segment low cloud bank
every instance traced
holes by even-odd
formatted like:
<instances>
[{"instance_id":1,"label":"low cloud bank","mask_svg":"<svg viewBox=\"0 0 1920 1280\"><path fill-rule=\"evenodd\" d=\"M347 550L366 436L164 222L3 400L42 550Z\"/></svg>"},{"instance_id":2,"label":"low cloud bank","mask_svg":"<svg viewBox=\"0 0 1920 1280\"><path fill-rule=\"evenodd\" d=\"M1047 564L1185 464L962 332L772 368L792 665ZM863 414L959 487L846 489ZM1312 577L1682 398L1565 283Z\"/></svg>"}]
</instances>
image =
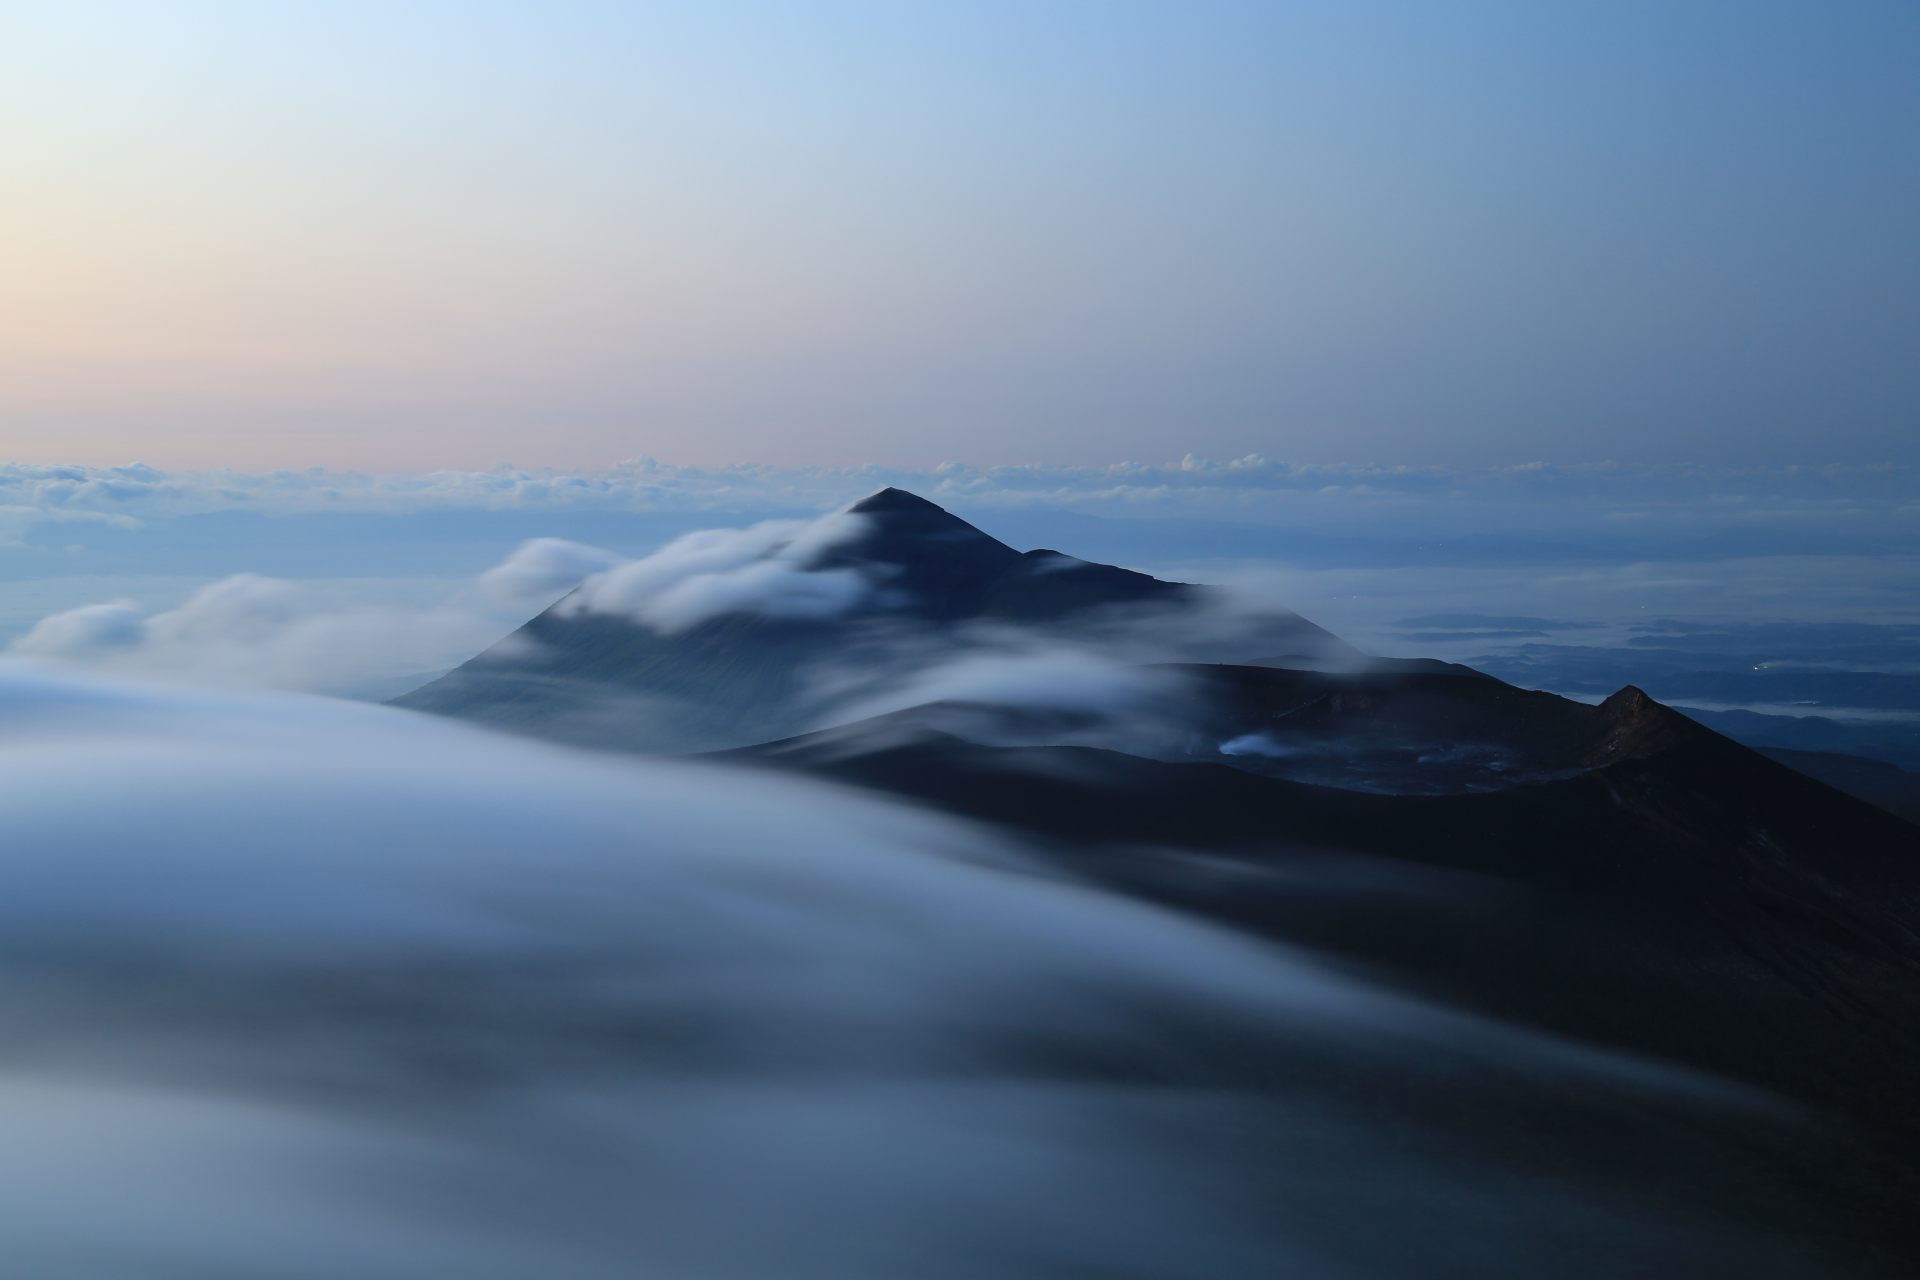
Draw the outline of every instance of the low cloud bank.
<instances>
[{"instance_id":1,"label":"low cloud bank","mask_svg":"<svg viewBox=\"0 0 1920 1280\"><path fill-rule=\"evenodd\" d=\"M0 1092L16 1122L0 1158L0 1230L23 1273L70 1276L260 1274L530 1276L940 1277L1142 1273L1408 1275L1447 1257L1480 1274L1625 1273L1659 1266L1795 1274L1798 1257L1754 1226L1738 1179L1786 1123L1733 1088L1382 993L1296 957L1059 878L977 829L757 772L582 757L389 710L324 700L207 695L67 678L0 662L0 802L8 816L0 1005L15 1046ZM1544 1185L1539 1133L1588 1128L1616 1135L1663 1179L1656 1222L1621 1192L1618 1160L1560 1152Z\"/></svg>"},{"instance_id":2,"label":"low cloud bank","mask_svg":"<svg viewBox=\"0 0 1920 1280\"><path fill-rule=\"evenodd\" d=\"M546 584L521 576L509 562L483 577L480 589L439 604L410 609L370 607L305 583L247 575L228 577L196 591L175 608L151 612L130 599L86 606L46 616L7 649L15 657L71 664L119 674L166 678L217 687L295 690L353 696L389 696L493 643L546 602Z\"/></svg>"},{"instance_id":3,"label":"low cloud bank","mask_svg":"<svg viewBox=\"0 0 1920 1280\"><path fill-rule=\"evenodd\" d=\"M121 674L167 677L225 687L286 689L356 696L387 696L497 644L526 619L565 595L564 611L617 614L666 634L680 631L724 612L791 618L831 618L869 601L881 584L857 569L826 567L820 561L865 530L863 518L840 511L813 521L768 521L740 530L717 529L686 535L639 559L558 538L531 539L444 602L413 608L371 607L309 584L248 574L230 576L200 589L174 608L154 612L126 599L83 606L46 616L8 647L16 657L81 664Z\"/></svg>"}]
</instances>

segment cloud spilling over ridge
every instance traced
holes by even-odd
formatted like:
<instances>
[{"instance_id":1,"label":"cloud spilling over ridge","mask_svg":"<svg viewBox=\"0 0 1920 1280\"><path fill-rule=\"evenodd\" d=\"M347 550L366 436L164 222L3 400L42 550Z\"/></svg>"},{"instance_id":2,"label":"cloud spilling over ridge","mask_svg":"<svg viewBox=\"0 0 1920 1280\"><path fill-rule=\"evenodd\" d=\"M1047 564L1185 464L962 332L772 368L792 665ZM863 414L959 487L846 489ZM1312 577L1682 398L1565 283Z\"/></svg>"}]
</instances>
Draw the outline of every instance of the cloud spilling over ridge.
<instances>
[{"instance_id":1,"label":"cloud spilling over ridge","mask_svg":"<svg viewBox=\"0 0 1920 1280\"><path fill-rule=\"evenodd\" d=\"M17 1120L0 1158L0 1230L23 1273L69 1277L243 1274L617 1277L635 1274L881 1278L1122 1273L1271 1276L1277 1258L1298 1274L1403 1275L1435 1256L1483 1259L1476 1274L1539 1274L1571 1255L1615 1275L1680 1258L1696 1273L1767 1263L1773 1274L1805 1272L1748 1215L1718 1170L1768 1157L1782 1118L1738 1089L1376 991L1297 957L1054 877L982 831L799 782L726 769L592 759L384 709L311 699L216 696L59 678L0 662L0 801L8 815L0 1009L24 1054L0 1078L0 1101ZM1556 1107L1671 1161L1656 1221L1620 1194L1613 1165L1568 1154L1543 1192L1538 1129ZM1485 1223L1499 1221L1501 1251L1484 1255Z\"/></svg>"},{"instance_id":2,"label":"cloud spilling over ridge","mask_svg":"<svg viewBox=\"0 0 1920 1280\"><path fill-rule=\"evenodd\" d=\"M897 635L860 648L843 664L829 664L809 671L817 700L817 727L830 728L932 703L1039 714L1039 742L1088 743L1117 747L1136 736L1152 736L1163 723L1174 718L1190 690L1185 676L1139 663L1139 638L1110 623L1100 641L1066 639L1001 627L969 627L947 635L939 646ZM1026 741L1013 723L990 717L963 730L943 720L943 726L975 741Z\"/></svg>"},{"instance_id":3,"label":"cloud spilling over ridge","mask_svg":"<svg viewBox=\"0 0 1920 1280\"><path fill-rule=\"evenodd\" d=\"M506 559L481 575L476 586L482 598L515 610L530 602L553 601L591 576L627 563L627 558L607 550L559 538L546 537L527 540Z\"/></svg>"},{"instance_id":4,"label":"cloud spilling over ridge","mask_svg":"<svg viewBox=\"0 0 1920 1280\"><path fill-rule=\"evenodd\" d=\"M1050 741L1079 741L1045 716L1056 713L1102 733L1086 740L1110 745L1152 732L1164 721L1178 718L1180 705L1194 694L1187 677L1167 664L1241 662L1284 655L1326 670L1360 669L1369 657L1260 592L1203 587L1164 600L1120 603L1034 626L998 619L944 624L934 629L879 625L868 627L807 671L822 728L934 702L968 703L1042 714Z\"/></svg>"},{"instance_id":5,"label":"cloud spilling over ridge","mask_svg":"<svg viewBox=\"0 0 1920 1280\"><path fill-rule=\"evenodd\" d=\"M681 536L647 557L610 567L586 579L562 606L564 611L623 615L663 633L679 632L723 613L745 613L777 618L825 618L841 615L867 599L877 584L860 570L822 566L822 557L865 533L870 523L859 515L841 510L813 521L765 521L746 529L713 529Z\"/></svg>"}]
</instances>

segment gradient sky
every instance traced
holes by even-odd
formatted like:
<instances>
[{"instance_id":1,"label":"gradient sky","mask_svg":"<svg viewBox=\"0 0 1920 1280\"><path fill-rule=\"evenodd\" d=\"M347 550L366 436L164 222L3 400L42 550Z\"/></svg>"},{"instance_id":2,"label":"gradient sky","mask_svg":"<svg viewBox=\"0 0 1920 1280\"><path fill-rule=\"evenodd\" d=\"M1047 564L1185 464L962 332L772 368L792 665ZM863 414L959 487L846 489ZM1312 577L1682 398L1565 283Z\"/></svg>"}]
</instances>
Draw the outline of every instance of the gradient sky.
<instances>
[{"instance_id":1,"label":"gradient sky","mask_svg":"<svg viewBox=\"0 0 1920 1280\"><path fill-rule=\"evenodd\" d=\"M588 466L644 454L693 463L1020 462L1260 453L1292 459L1478 463L1505 460L1920 461L1920 11L1911 0L1557 3L696 3L0 3L0 457L173 466Z\"/></svg>"}]
</instances>

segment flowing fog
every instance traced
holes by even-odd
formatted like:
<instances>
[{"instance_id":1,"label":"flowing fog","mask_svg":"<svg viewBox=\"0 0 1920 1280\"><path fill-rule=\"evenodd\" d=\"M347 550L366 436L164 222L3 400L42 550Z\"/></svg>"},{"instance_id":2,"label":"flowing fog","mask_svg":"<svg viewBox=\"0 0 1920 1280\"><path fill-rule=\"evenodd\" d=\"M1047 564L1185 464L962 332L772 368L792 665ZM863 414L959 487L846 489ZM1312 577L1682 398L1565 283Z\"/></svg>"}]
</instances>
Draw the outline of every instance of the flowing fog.
<instances>
[{"instance_id":1,"label":"flowing fog","mask_svg":"<svg viewBox=\"0 0 1920 1280\"><path fill-rule=\"evenodd\" d=\"M10 1129L0 1156L0 1231L12 1273L68 1279L243 1276L682 1277L1264 1276L1629 1274L1818 1273L1747 1204L1778 1172L1800 1123L1779 1105L1720 1083L1494 1025L1376 989L1315 962L1065 880L996 836L838 791L739 769L586 757L381 708L297 697L218 697L0 667L0 803L6 815L0 1009L9 1033L0 1083Z\"/></svg>"}]
</instances>

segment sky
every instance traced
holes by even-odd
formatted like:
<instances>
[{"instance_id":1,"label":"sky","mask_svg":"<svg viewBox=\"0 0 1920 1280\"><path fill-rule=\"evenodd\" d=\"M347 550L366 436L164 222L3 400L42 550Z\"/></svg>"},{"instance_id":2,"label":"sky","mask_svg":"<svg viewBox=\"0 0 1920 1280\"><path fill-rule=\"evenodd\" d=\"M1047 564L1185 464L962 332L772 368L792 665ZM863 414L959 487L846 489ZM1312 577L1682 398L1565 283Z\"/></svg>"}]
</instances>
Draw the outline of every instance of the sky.
<instances>
[{"instance_id":1,"label":"sky","mask_svg":"<svg viewBox=\"0 0 1920 1280\"><path fill-rule=\"evenodd\" d=\"M0 3L0 459L171 468L603 468L645 455L696 466L1086 465L1256 453L1290 462L1494 466L1530 461L1743 466L1920 460L1920 9L1908 2L1392 3L588 3Z\"/></svg>"}]
</instances>

